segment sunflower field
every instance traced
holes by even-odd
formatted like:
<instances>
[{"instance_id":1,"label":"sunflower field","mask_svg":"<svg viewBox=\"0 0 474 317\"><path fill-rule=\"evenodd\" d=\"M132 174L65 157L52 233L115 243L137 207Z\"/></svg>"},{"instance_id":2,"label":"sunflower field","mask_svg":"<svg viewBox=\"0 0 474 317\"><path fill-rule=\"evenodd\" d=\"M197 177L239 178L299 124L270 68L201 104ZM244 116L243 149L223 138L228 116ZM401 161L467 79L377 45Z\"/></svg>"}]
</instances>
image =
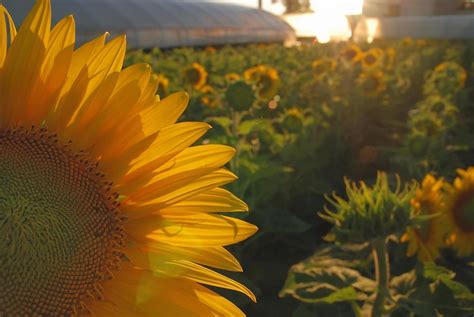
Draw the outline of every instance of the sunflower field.
<instances>
[{"instance_id":1,"label":"sunflower field","mask_svg":"<svg viewBox=\"0 0 474 317\"><path fill-rule=\"evenodd\" d=\"M213 128L198 144L221 143L238 149L228 168L240 178L228 188L249 205L250 212L239 217L258 226L259 230L253 237L231 248L243 265L244 276L230 276L246 285L257 295L257 305L238 295L224 293L250 316L473 316L474 306L474 43L457 41L406 40L380 41L370 44L337 43L291 47L267 45L194 49L190 48L128 52L125 64L146 63L151 65L159 81L158 94L163 97L184 89L190 94L189 108L181 120L208 122Z\"/></svg>"}]
</instances>

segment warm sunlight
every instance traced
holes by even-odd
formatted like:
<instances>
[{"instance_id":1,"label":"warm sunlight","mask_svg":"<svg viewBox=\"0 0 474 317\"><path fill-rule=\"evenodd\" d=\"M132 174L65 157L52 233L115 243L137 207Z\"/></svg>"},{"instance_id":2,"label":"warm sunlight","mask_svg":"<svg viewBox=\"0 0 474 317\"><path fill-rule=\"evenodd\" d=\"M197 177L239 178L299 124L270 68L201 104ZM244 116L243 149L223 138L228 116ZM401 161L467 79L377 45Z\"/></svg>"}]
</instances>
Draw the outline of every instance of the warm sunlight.
<instances>
[{"instance_id":1,"label":"warm sunlight","mask_svg":"<svg viewBox=\"0 0 474 317\"><path fill-rule=\"evenodd\" d=\"M315 13L286 15L285 19L296 31L298 37L315 37L319 43L326 43L330 41L347 40L351 35L351 29L346 16L351 15L362 14L363 0L341 0L337 1L329 0L312 0L310 5Z\"/></svg>"},{"instance_id":2,"label":"warm sunlight","mask_svg":"<svg viewBox=\"0 0 474 317\"><path fill-rule=\"evenodd\" d=\"M364 0L336 0L338 1L330 0L311 0L311 6L314 11L322 11L334 14L345 15L350 15L361 14Z\"/></svg>"}]
</instances>

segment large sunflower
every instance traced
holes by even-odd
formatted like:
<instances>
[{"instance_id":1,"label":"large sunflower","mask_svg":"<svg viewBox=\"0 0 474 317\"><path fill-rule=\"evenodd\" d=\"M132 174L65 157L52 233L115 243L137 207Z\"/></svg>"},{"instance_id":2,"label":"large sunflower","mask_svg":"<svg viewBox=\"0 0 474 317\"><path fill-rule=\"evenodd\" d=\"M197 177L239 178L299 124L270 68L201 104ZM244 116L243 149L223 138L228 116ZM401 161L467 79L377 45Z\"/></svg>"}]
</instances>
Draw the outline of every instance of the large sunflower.
<instances>
[{"instance_id":1,"label":"large sunflower","mask_svg":"<svg viewBox=\"0 0 474 317\"><path fill-rule=\"evenodd\" d=\"M453 185L448 187L448 195L446 208L449 222L449 226L452 231L452 238L453 246L462 256L474 254L474 167L470 167L465 170L461 169L457 171L459 175L454 181Z\"/></svg>"},{"instance_id":2,"label":"large sunflower","mask_svg":"<svg viewBox=\"0 0 474 317\"><path fill-rule=\"evenodd\" d=\"M242 312L231 303L200 284L236 290L255 298L246 287L208 268L242 271L237 261L223 246L243 240L257 231L253 225L215 213L245 211L247 205L220 186L235 180L236 176L221 168L234 154L234 149L220 145L190 146L208 130L208 124L195 122L174 123L185 109L188 99L185 93L174 94L161 101L155 94L157 82L148 65L140 64L121 70L126 44L124 35L104 44L106 33L74 51L74 20L70 15L50 29L51 13L49 0L38 0L17 34L12 21L4 7L0 6L0 305L0 316L61 316L91 314L102 316L243 316Z\"/></svg>"},{"instance_id":3,"label":"large sunflower","mask_svg":"<svg viewBox=\"0 0 474 317\"><path fill-rule=\"evenodd\" d=\"M446 216L442 213L444 209L444 202L441 190L444 183L442 179L436 179L433 175L427 174L422 182L421 188L417 189L414 199L410 202L418 214L425 216L436 216L424 222L415 227L408 228L407 232L403 235L401 240L408 243L407 255L410 256L417 254L420 261L434 261L439 255L439 248L444 244L446 231L444 225Z\"/></svg>"}]
</instances>

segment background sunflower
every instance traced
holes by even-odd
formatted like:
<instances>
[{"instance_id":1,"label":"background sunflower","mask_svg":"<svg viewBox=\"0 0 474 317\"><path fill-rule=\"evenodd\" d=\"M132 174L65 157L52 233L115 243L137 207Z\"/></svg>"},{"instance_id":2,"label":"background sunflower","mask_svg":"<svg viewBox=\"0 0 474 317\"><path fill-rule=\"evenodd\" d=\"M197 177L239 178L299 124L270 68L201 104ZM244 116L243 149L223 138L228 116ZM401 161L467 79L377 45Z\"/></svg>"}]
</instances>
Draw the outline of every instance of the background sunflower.
<instances>
[{"instance_id":1,"label":"background sunflower","mask_svg":"<svg viewBox=\"0 0 474 317\"><path fill-rule=\"evenodd\" d=\"M447 233L445 225L446 220L443 212L445 207L441 190L445 184L441 179L438 180L433 176L429 174L422 180L421 188L417 189L415 196L411 202L416 211L417 215L431 216L435 217L422 221L417 227L409 227L406 233L402 236L401 240L408 243L407 255L412 256L416 254L421 261L434 261L439 255L439 248L443 246L446 239Z\"/></svg>"},{"instance_id":2,"label":"background sunflower","mask_svg":"<svg viewBox=\"0 0 474 317\"><path fill-rule=\"evenodd\" d=\"M447 205L446 207L450 228L452 231L452 235L451 239L452 245L458 252L462 256L467 256L474 253L474 167L470 167L466 169L458 169L459 176L454 180L453 184L447 187L448 189Z\"/></svg>"}]
</instances>

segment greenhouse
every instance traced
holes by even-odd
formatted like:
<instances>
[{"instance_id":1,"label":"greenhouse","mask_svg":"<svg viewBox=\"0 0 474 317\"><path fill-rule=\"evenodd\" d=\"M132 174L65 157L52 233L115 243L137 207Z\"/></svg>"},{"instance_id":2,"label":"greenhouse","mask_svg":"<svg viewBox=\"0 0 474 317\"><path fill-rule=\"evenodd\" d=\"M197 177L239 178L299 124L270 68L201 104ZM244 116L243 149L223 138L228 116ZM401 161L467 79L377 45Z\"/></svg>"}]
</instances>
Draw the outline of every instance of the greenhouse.
<instances>
[{"instance_id":1,"label":"greenhouse","mask_svg":"<svg viewBox=\"0 0 474 317\"><path fill-rule=\"evenodd\" d=\"M288 24L281 19L265 11L239 5L204 1L152 0L52 0L53 14L53 22L66 15L73 14L76 19L77 34L76 38L78 43L82 43L91 38L100 35L105 29L113 35L126 33L129 48L150 48L154 47L167 48L185 46L197 46L271 42L283 43L294 39L294 31ZM14 0L7 0L3 2L17 22L22 21L35 0L18 1Z\"/></svg>"}]
</instances>

